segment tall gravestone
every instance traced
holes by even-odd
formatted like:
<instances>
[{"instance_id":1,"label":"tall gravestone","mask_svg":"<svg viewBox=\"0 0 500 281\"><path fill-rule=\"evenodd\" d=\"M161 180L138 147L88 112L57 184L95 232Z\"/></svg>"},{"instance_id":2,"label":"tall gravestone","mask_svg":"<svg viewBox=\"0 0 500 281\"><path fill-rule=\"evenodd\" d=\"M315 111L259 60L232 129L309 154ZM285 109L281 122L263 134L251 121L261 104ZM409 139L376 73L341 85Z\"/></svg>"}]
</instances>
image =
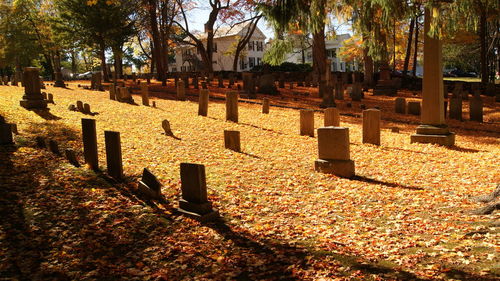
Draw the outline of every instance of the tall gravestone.
<instances>
[{"instance_id":1,"label":"tall gravestone","mask_svg":"<svg viewBox=\"0 0 500 281\"><path fill-rule=\"evenodd\" d=\"M121 146L120 133L112 131L105 131L105 142L106 152L107 170L109 175L116 180L121 180L123 177L122 154L121 150Z\"/></svg>"},{"instance_id":2,"label":"tall gravestone","mask_svg":"<svg viewBox=\"0 0 500 281\"><path fill-rule=\"evenodd\" d=\"M143 82L141 82L140 85L142 101L142 104L145 106L149 106L149 89L147 83Z\"/></svg>"},{"instance_id":3,"label":"tall gravestone","mask_svg":"<svg viewBox=\"0 0 500 281\"><path fill-rule=\"evenodd\" d=\"M330 173L341 177L352 178L355 174L355 167L354 162L350 158L349 128L340 127L323 127L318 129L318 152L319 156L315 163L315 170L324 173Z\"/></svg>"},{"instance_id":4,"label":"tall gravestone","mask_svg":"<svg viewBox=\"0 0 500 281\"><path fill-rule=\"evenodd\" d=\"M203 222L213 220L218 218L218 212L212 208L212 204L208 201L206 181L205 168L203 165L188 163L181 163L180 171L181 173L181 189L182 197L179 201L179 212L187 216Z\"/></svg>"},{"instance_id":5,"label":"tall gravestone","mask_svg":"<svg viewBox=\"0 0 500 281\"><path fill-rule=\"evenodd\" d=\"M208 112L209 95L209 91L206 89L201 89L199 95L199 102L198 115L207 117Z\"/></svg>"},{"instance_id":6,"label":"tall gravestone","mask_svg":"<svg viewBox=\"0 0 500 281\"><path fill-rule=\"evenodd\" d=\"M270 103L269 98L264 98L263 100L262 109L262 113L267 114L269 114Z\"/></svg>"},{"instance_id":7,"label":"tall gravestone","mask_svg":"<svg viewBox=\"0 0 500 281\"><path fill-rule=\"evenodd\" d=\"M480 96L479 95L475 95L474 97L470 99L469 103L470 119L472 121L483 122L483 102Z\"/></svg>"},{"instance_id":8,"label":"tall gravestone","mask_svg":"<svg viewBox=\"0 0 500 281\"><path fill-rule=\"evenodd\" d=\"M422 102L421 125L417 126L416 134L411 135L411 142L439 144L446 146L453 146L455 142L455 134L450 131L445 121L444 108L444 100L442 64L442 43L439 38L434 38L429 35L431 24L432 14L439 14L439 6L435 6L425 8L424 23L424 72L422 94Z\"/></svg>"},{"instance_id":9,"label":"tall gravestone","mask_svg":"<svg viewBox=\"0 0 500 281\"><path fill-rule=\"evenodd\" d=\"M96 125L96 121L93 119L82 119L82 133L84 153L84 157L85 161L91 169L95 170L99 170L98 163L98 149L97 142Z\"/></svg>"},{"instance_id":10,"label":"tall gravestone","mask_svg":"<svg viewBox=\"0 0 500 281\"><path fill-rule=\"evenodd\" d=\"M226 120L229 121L238 122L238 96L239 96L237 92L228 92L226 95Z\"/></svg>"},{"instance_id":11,"label":"tall gravestone","mask_svg":"<svg viewBox=\"0 0 500 281\"><path fill-rule=\"evenodd\" d=\"M177 83L177 99L180 100L185 100L186 96L185 95L185 88L184 83L186 83L182 80L179 80Z\"/></svg>"},{"instance_id":12,"label":"tall gravestone","mask_svg":"<svg viewBox=\"0 0 500 281\"><path fill-rule=\"evenodd\" d=\"M300 110L300 135L305 135L307 136L314 137L314 111L312 110Z\"/></svg>"},{"instance_id":13,"label":"tall gravestone","mask_svg":"<svg viewBox=\"0 0 500 281\"><path fill-rule=\"evenodd\" d=\"M363 130L362 143L368 143L376 145L380 145L380 126L381 114L380 110L374 109L363 110Z\"/></svg>"},{"instance_id":14,"label":"tall gravestone","mask_svg":"<svg viewBox=\"0 0 500 281\"><path fill-rule=\"evenodd\" d=\"M333 126L337 127L340 126L340 117L339 110L336 108L332 107L324 110L324 127Z\"/></svg>"},{"instance_id":15,"label":"tall gravestone","mask_svg":"<svg viewBox=\"0 0 500 281\"><path fill-rule=\"evenodd\" d=\"M41 92L39 74L38 68L32 67L25 67L23 74L23 84L25 88L25 93L22 100L20 102L21 106L27 109L47 109L47 101L45 101Z\"/></svg>"}]
</instances>

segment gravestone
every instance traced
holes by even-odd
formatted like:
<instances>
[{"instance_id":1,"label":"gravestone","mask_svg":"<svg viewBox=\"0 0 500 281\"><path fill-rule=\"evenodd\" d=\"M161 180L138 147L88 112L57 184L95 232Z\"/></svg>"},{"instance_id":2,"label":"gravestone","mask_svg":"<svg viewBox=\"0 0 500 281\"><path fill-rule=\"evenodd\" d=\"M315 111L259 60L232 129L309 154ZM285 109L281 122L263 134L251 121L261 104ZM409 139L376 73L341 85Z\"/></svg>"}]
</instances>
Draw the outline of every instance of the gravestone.
<instances>
[{"instance_id":1,"label":"gravestone","mask_svg":"<svg viewBox=\"0 0 500 281\"><path fill-rule=\"evenodd\" d=\"M162 127L164 130L166 135L169 136L174 136L173 132L172 132L170 124L168 120L163 120L162 123Z\"/></svg>"},{"instance_id":2,"label":"gravestone","mask_svg":"<svg viewBox=\"0 0 500 281\"><path fill-rule=\"evenodd\" d=\"M319 158L315 162L315 170L324 173L330 173L341 177L352 178L355 174L355 168L354 161L350 160L349 135L349 129L342 127L323 127L318 129L318 150Z\"/></svg>"},{"instance_id":3,"label":"gravestone","mask_svg":"<svg viewBox=\"0 0 500 281\"><path fill-rule=\"evenodd\" d=\"M180 80L177 84L177 99L180 100L185 100L186 98L185 94L185 90L184 81Z\"/></svg>"},{"instance_id":4,"label":"gravestone","mask_svg":"<svg viewBox=\"0 0 500 281\"><path fill-rule=\"evenodd\" d=\"M243 86L243 90L247 93L251 92L250 91L249 83L253 80L253 74L249 72L243 72L242 74Z\"/></svg>"},{"instance_id":5,"label":"gravestone","mask_svg":"<svg viewBox=\"0 0 500 281\"><path fill-rule=\"evenodd\" d=\"M228 92L226 95L226 120L229 121L238 122L238 96L239 96L237 92Z\"/></svg>"},{"instance_id":6,"label":"gravestone","mask_svg":"<svg viewBox=\"0 0 500 281\"><path fill-rule=\"evenodd\" d=\"M48 95L47 93L48 103L56 104L55 103L53 98L53 94L49 93Z\"/></svg>"},{"instance_id":7,"label":"gravestone","mask_svg":"<svg viewBox=\"0 0 500 281\"><path fill-rule=\"evenodd\" d=\"M77 158L76 155L75 151L71 149L66 149L65 152L66 159L67 159L69 163L76 167L80 167L80 163L79 163Z\"/></svg>"},{"instance_id":8,"label":"gravestone","mask_svg":"<svg viewBox=\"0 0 500 281\"><path fill-rule=\"evenodd\" d=\"M7 145L14 144L11 124L4 123L0 123L0 145Z\"/></svg>"},{"instance_id":9,"label":"gravestone","mask_svg":"<svg viewBox=\"0 0 500 281\"><path fill-rule=\"evenodd\" d=\"M258 92L262 94L265 94L274 95L279 93L276 87L275 82L274 75L272 74L265 74L260 77L259 82Z\"/></svg>"},{"instance_id":10,"label":"gravestone","mask_svg":"<svg viewBox=\"0 0 500 281\"><path fill-rule=\"evenodd\" d=\"M212 204L208 201L207 192L205 169L203 165L187 163L181 163L180 172L181 170L181 185L182 197L179 201L179 207L178 211L187 216L203 222L210 221L218 218L218 212L212 208Z\"/></svg>"},{"instance_id":11,"label":"gravestone","mask_svg":"<svg viewBox=\"0 0 500 281\"><path fill-rule=\"evenodd\" d=\"M116 85L112 84L111 84L109 88L109 96L110 100L117 100L116 93Z\"/></svg>"},{"instance_id":12,"label":"gravestone","mask_svg":"<svg viewBox=\"0 0 500 281\"><path fill-rule=\"evenodd\" d=\"M83 114L84 110L84 106L82 101L77 101L76 105L77 109L77 111L82 112Z\"/></svg>"},{"instance_id":13,"label":"gravestone","mask_svg":"<svg viewBox=\"0 0 500 281\"><path fill-rule=\"evenodd\" d=\"M155 107L156 109L156 101L153 101L152 105L154 109Z\"/></svg>"},{"instance_id":14,"label":"gravestone","mask_svg":"<svg viewBox=\"0 0 500 281\"><path fill-rule=\"evenodd\" d=\"M380 127L381 111L376 109L369 109L363 111L363 132L362 143L368 143L376 145L380 145Z\"/></svg>"},{"instance_id":15,"label":"gravestone","mask_svg":"<svg viewBox=\"0 0 500 281\"><path fill-rule=\"evenodd\" d=\"M139 181L139 186L138 184L139 189L142 193L147 195L150 198L156 200L164 201L165 200L163 196L162 197L161 188L162 186L158 179L146 168L144 168L141 181Z\"/></svg>"},{"instance_id":16,"label":"gravestone","mask_svg":"<svg viewBox=\"0 0 500 281\"><path fill-rule=\"evenodd\" d=\"M383 64L380 68L380 73L379 77L380 77L376 85L373 90L373 95L377 95L396 96L397 94L397 90L394 86L394 82L391 80L390 69L387 65L388 64Z\"/></svg>"},{"instance_id":17,"label":"gravestone","mask_svg":"<svg viewBox=\"0 0 500 281\"><path fill-rule=\"evenodd\" d=\"M21 106L27 109L47 109L47 101L43 97L41 93L40 86L39 72L38 68L30 67L25 67L23 74L23 84L25 88L25 93L22 100L20 102Z\"/></svg>"},{"instance_id":18,"label":"gravestone","mask_svg":"<svg viewBox=\"0 0 500 281\"><path fill-rule=\"evenodd\" d=\"M85 161L89 166L93 170L97 171L99 169L98 164L98 149L97 142L96 125L96 121L93 119L82 119L82 134L84 153L84 157Z\"/></svg>"},{"instance_id":19,"label":"gravestone","mask_svg":"<svg viewBox=\"0 0 500 281\"><path fill-rule=\"evenodd\" d=\"M469 102L470 120L472 121L483 122L483 102L481 98L481 97L476 95L472 98L471 98Z\"/></svg>"},{"instance_id":20,"label":"gravestone","mask_svg":"<svg viewBox=\"0 0 500 281\"><path fill-rule=\"evenodd\" d=\"M140 85L142 101L142 104L145 106L149 106L149 89L147 84L143 82Z\"/></svg>"},{"instance_id":21,"label":"gravestone","mask_svg":"<svg viewBox=\"0 0 500 281\"><path fill-rule=\"evenodd\" d=\"M185 89L188 89L189 87L189 77L186 75L185 74L182 78L183 84Z\"/></svg>"},{"instance_id":22,"label":"gravestone","mask_svg":"<svg viewBox=\"0 0 500 281\"><path fill-rule=\"evenodd\" d=\"M45 148L46 146L45 139L43 137L39 136L38 135L35 139L36 145L38 148Z\"/></svg>"},{"instance_id":23,"label":"gravestone","mask_svg":"<svg viewBox=\"0 0 500 281\"><path fill-rule=\"evenodd\" d=\"M53 153L57 155L61 155L58 144L55 140L49 140L49 150Z\"/></svg>"},{"instance_id":24,"label":"gravestone","mask_svg":"<svg viewBox=\"0 0 500 281\"><path fill-rule=\"evenodd\" d=\"M109 175L116 180L121 180L123 177L122 154L121 150L121 146L120 133L112 131L105 131L105 140L106 154L107 170Z\"/></svg>"},{"instance_id":25,"label":"gravestone","mask_svg":"<svg viewBox=\"0 0 500 281\"><path fill-rule=\"evenodd\" d=\"M420 101L409 101L407 104L407 106L408 114L415 115L420 115L421 109Z\"/></svg>"},{"instance_id":26,"label":"gravestone","mask_svg":"<svg viewBox=\"0 0 500 281\"><path fill-rule=\"evenodd\" d=\"M224 138L225 148L228 149L238 152L241 152L240 139L240 132L238 131L228 130L224 130Z\"/></svg>"},{"instance_id":27,"label":"gravestone","mask_svg":"<svg viewBox=\"0 0 500 281\"><path fill-rule=\"evenodd\" d=\"M453 97L450 99L449 118L452 119L458 120L462 120L462 100L461 96L456 96L458 97Z\"/></svg>"},{"instance_id":28,"label":"gravestone","mask_svg":"<svg viewBox=\"0 0 500 281\"><path fill-rule=\"evenodd\" d=\"M210 92L206 89L201 89L200 91L199 98L199 102L198 115L207 117L208 113L209 93Z\"/></svg>"},{"instance_id":29,"label":"gravestone","mask_svg":"<svg viewBox=\"0 0 500 281\"><path fill-rule=\"evenodd\" d=\"M352 85L352 89L351 98L353 101L361 101L363 97L363 92L362 85L360 82L356 82Z\"/></svg>"},{"instance_id":30,"label":"gravestone","mask_svg":"<svg viewBox=\"0 0 500 281\"><path fill-rule=\"evenodd\" d=\"M314 111L312 110L300 110L300 135L305 135L307 136L314 137Z\"/></svg>"},{"instance_id":31,"label":"gravestone","mask_svg":"<svg viewBox=\"0 0 500 281\"><path fill-rule=\"evenodd\" d=\"M192 84L194 88L195 89L199 89L199 83L198 76L196 73L192 78Z\"/></svg>"},{"instance_id":32,"label":"gravestone","mask_svg":"<svg viewBox=\"0 0 500 281\"><path fill-rule=\"evenodd\" d=\"M122 102L133 104L134 102L134 101L131 94L130 89L127 87L120 87L120 94L119 101Z\"/></svg>"},{"instance_id":33,"label":"gravestone","mask_svg":"<svg viewBox=\"0 0 500 281\"><path fill-rule=\"evenodd\" d=\"M12 132L12 133L18 135L19 133L18 129L17 124L13 123L7 123L11 126ZM2 123L1 121L0 123Z\"/></svg>"},{"instance_id":34,"label":"gravestone","mask_svg":"<svg viewBox=\"0 0 500 281\"><path fill-rule=\"evenodd\" d=\"M98 90L96 91L102 90L102 74L99 70L99 72L96 72L92 73L91 80L91 89L94 90Z\"/></svg>"},{"instance_id":35,"label":"gravestone","mask_svg":"<svg viewBox=\"0 0 500 281\"><path fill-rule=\"evenodd\" d=\"M83 105L83 113L86 114L91 114L91 112L90 105L86 103Z\"/></svg>"},{"instance_id":36,"label":"gravestone","mask_svg":"<svg viewBox=\"0 0 500 281\"><path fill-rule=\"evenodd\" d=\"M395 99L395 112L398 113L402 114L406 114L406 99L402 97L399 97Z\"/></svg>"},{"instance_id":37,"label":"gravestone","mask_svg":"<svg viewBox=\"0 0 500 281\"><path fill-rule=\"evenodd\" d=\"M401 130L397 127L391 127L391 132L395 133L399 133L400 131Z\"/></svg>"},{"instance_id":38,"label":"gravestone","mask_svg":"<svg viewBox=\"0 0 500 281\"><path fill-rule=\"evenodd\" d=\"M340 125L340 116L339 111L337 108L331 107L324 110L324 125L325 127L332 126L339 127Z\"/></svg>"},{"instance_id":39,"label":"gravestone","mask_svg":"<svg viewBox=\"0 0 500 281\"><path fill-rule=\"evenodd\" d=\"M265 114L269 114L270 104L270 102L268 98L264 98L263 100L262 107L262 113Z\"/></svg>"}]
</instances>

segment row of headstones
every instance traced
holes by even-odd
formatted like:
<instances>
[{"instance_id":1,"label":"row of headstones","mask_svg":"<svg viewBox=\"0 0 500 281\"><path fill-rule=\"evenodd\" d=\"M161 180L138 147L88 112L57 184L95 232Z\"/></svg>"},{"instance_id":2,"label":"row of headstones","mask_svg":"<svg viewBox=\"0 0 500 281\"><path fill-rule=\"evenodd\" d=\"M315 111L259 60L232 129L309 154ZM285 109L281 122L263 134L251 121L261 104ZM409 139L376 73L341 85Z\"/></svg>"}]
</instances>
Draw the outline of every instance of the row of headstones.
<instances>
[{"instance_id":1,"label":"row of headstones","mask_svg":"<svg viewBox=\"0 0 500 281\"><path fill-rule=\"evenodd\" d=\"M201 220L210 220L217 217L217 211L212 209L211 203L208 201L205 174L205 169L203 165L187 163L181 163L181 183L182 197L179 201L179 211L188 216ZM104 131L106 155L107 172L111 177L118 181L123 180L124 174L123 175L122 155L120 133L112 131ZM96 121L93 119L82 119L82 133L85 161L91 169L98 170L98 152L96 128ZM164 201L164 197L161 193L161 185L157 179L148 169L144 169L141 181L139 183L139 190L144 194L155 200Z\"/></svg>"},{"instance_id":2,"label":"row of headstones","mask_svg":"<svg viewBox=\"0 0 500 281\"><path fill-rule=\"evenodd\" d=\"M400 97L395 99L395 113L405 114L420 115L421 109L420 101L408 101L407 103L405 98ZM469 100L469 115L471 121L483 122L483 102L480 96L476 96ZM462 120L462 97L452 97L449 101L449 119ZM444 101L444 112L445 118L448 114L448 101Z\"/></svg>"},{"instance_id":3,"label":"row of headstones","mask_svg":"<svg viewBox=\"0 0 500 281\"><path fill-rule=\"evenodd\" d=\"M77 101L76 103L76 107L73 103L68 106L68 110L82 112L80 113L86 114L90 114L90 115L94 114L95 115L91 110L90 105L81 101Z\"/></svg>"},{"instance_id":4,"label":"row of headstones","mask_svg":"<svg viewBox=\"0 0 500 281\"><path fill-rule=\"evenodd\" d=\"M127 103L134 104L134 100L131 94L131 89L128 87L120 86L112 84L109 89L109 96L110 100L115 100L121 102ZM148 84L144 82L140 82L140 90L142 101L143 106L150 106L149 91ZM153 107L156 107L156 102L153 101Z\"/></svg>"}]
</instances>

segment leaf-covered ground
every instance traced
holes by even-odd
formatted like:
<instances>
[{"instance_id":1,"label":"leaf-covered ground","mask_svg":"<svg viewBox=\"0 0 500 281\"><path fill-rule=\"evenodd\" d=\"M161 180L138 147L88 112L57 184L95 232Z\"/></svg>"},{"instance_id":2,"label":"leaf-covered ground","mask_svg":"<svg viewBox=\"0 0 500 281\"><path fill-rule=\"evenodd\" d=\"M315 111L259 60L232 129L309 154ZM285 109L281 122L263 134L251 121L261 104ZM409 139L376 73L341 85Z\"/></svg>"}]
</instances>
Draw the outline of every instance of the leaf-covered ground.
<instances>
[{"instance_id":1,"label":"leaf-covered ground","mask_svg":"<svg viewBox=\"0 0 500 281\"><path fill-rule=\"evenodd\" d=\"M363 102L369 107L377 105L383 110L381 146L362 144L359 102L347 109L345 101L339 104L342 113L341 124L350 128L351 156L356 165L356 179L345 179L315 172L312 165L317 157L317 139L299 135L299 112L295 109L272 107L270 115L262 114L260 104L240 103L238 124L225 121L225 107L222 100L210 101L208 118L197 116L197 102L153 98L158 108L132 105L110 101L107 93L80 89L71 84L69 89L48 88L46 92L54 94L56 105L50 105L50 114L25 110L18 105L24 90L20 87L0 86L0 113L8 122L17 123L20 134L15 137L16 146L0 146L0 275L3 280L176 280L205 279L227 280L290 279L323 280L336 279L450 279L491 280L499 277L499 214L475 216L468 213L482 205L471 201L468 197L490 193L500 181L499 107L490 97L485 100L486 123L449 121L457 136L456 147L448 148L425 144L410 144L410 137L418 123L417 117L393 113L393 98L368 96ZM124 171L129 182L121 184L112 183L102 174L71 166L65 159L35 146L35 135L58 140L61 149L74 148L82 162L80 118L96 118L101 168L105 171L104 130L121 132ZM179 165L182 161L205 164L210 198L224 219L217 223L203 225L175 214L180 188ZM135 185L144 167L149 168L161 181L170 206L155 206L136 197ZM307 89L286 90L285 98L271 97L272 103L295 107L314 107L320 100L293 93ZM241 131L242 154L224 149L223 132L227 128ZM68 110L68 105L78 100L90 104L95 117ZM164 135L160 122L168 119L178 140ZM323 124L322 112L315 115L316 128ZM222 89L212 89L211 97L222 96ZM172 94L156 93L152 94L172 99ZM387 128L400 127L400 133L393 133ZM140 104L140 96L134 95L135 102ZM412 92L401 94L413 98Z\"/></svg>"}]
</instances>

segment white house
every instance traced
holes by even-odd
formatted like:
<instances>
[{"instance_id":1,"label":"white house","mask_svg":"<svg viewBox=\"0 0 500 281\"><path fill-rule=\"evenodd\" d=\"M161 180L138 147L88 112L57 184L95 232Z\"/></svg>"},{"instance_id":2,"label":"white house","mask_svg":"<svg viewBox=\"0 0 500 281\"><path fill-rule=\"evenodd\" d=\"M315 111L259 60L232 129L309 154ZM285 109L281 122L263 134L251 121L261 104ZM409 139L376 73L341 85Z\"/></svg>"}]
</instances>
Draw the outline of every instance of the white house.
<instances>
[{"instance_id":1,"label":"white house","mask_svg":"<svg viewBox=\"0 0 500 281\"><path fill-rule=\"evenodd\" d=\"M358 70L358 66L357 63L347 63L342 60L338 55L339 49L343 46L343 42L352 36L348 34L341 34L336 36L335 40L326 40L325 45L327 54L327 58L331 60L332 64L331 67L332 71L338 71L342 72L349 71ZM304 49L299 48L295 48L293 52L288 54L286 60L287 62L298 63L303 63L303 54L304 56L304 62L312 64L313 60L312 53L312 42L309 42L309 47Z\"/></svg>"},{"instance_id":2,"label":"white house","mask_svg":"<svg viewBox=\"0 0 500 281\"><path fill-rule=\"evenodd\" d=\"M250 23L237 25L230 29L222 27L217 29L215 33L214 40L213 67L214 71L232 71L235 47L239 39L243 37L248 30ZM265 41L266 37L257 26L245 49L241 52L237 68L237 72L247 71L256 66L261 65L265 47ZM182 45L176 48L175 57L175 63L169 64L169 69L173 72L196 71L202 68L201 58L198 53L196 47L189 45Z\"/></svg>"}]
</instances>

